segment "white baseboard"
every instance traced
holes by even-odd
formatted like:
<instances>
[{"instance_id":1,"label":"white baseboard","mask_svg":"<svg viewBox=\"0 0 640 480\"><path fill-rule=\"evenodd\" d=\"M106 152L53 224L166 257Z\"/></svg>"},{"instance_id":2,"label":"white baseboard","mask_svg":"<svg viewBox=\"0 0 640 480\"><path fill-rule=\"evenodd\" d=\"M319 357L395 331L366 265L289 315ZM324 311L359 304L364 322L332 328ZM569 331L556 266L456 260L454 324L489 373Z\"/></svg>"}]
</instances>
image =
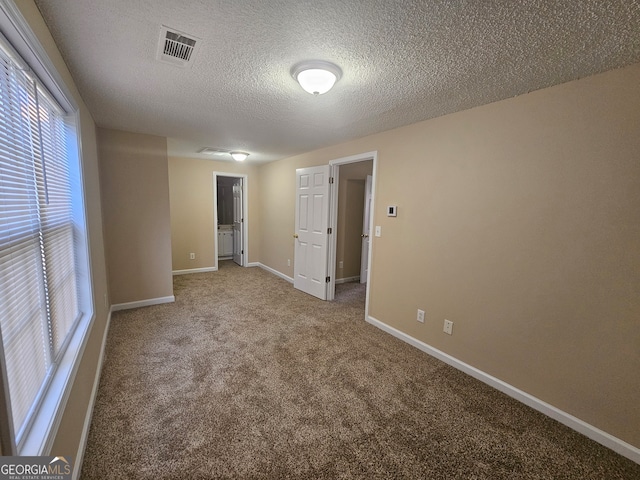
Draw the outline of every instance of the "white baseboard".
<instances>
[{"instance_id":1,"label":"white baseboard","mask_svg":"<svg viewBox=\"0 0 640 480\"><path fill-rule=\"evenodd\" d=\"M259 267L260 265L260 263L258 262L249 262L251 263L247 263L246 267Z\"/></svg>"},{"instance_id":2,"label":"white baseboard","mask_svg":"<svg viewBox=\"0 0 640 480\"><path fill-rule=\"evenodd\" d=\"M294 283L294 279L276 270L261 263L257 262L258 263L254 266L257 266L293 284Z\"/></svg>"},{"instance_id":3,"label":"white baseboard","mask_svg":"<svg viewBox=\"0 0 640 480\"><path fill-rule=\"evenodd\" d=\"M549 417L580 433L640 465L640 449L589 424L572 415L557 408L509 384L453 357L427 344L368 315L367 322L403 341L504 393L509 396L527 405Z\"/></svg>"},{"instance_id":4,"label":"white baseboard","mask_svg":"<svg viewBox=\"0 0 640 480\"><path fill-rule=\"evenodd\" d=\"M360 276L352 276L354 277L349 277L337 279L335 280L335 284L341 284L346 283L355 282L360 280Z\"/></svg>"},{"instance_id":5,"label":"white baseboard","mask_svg":"<svg viewBox=\"0 0 640 480\"><path fill-rule=\"evenodd\" d=\"M175 297L173 295L169 296L137 301L118 304L111 305L111 312L136 308L149 306L167 303L171 303L175 301Z\"/></svg>"},{"instance_id":6,"label":"white baseboard","mask_svg":"<svg viewBox=\"0 0 640 480\"><path fill-rule=\"evenodd\" d=\"M100 351L96 373L91 393L89 405L86 413L79 445L75 460L74 470L72 476L72 480L78 480L80 475L89 434L95 402L97 396L105 354L107 338L111 320L112 311L110 310L108 314Z\"/></svg>"},{"instance_id":7,"label":"white baseboard","mask_svg":"<svg viewBox=\"0 0 640 480\"><path fill-rule=\"evenodd\" d=\"M176 270L172 271L172 276L187 274L208 272L217 271L217 267L206 267L202 268L186 269L180 270Z\"/></svg>"}]
</instances>

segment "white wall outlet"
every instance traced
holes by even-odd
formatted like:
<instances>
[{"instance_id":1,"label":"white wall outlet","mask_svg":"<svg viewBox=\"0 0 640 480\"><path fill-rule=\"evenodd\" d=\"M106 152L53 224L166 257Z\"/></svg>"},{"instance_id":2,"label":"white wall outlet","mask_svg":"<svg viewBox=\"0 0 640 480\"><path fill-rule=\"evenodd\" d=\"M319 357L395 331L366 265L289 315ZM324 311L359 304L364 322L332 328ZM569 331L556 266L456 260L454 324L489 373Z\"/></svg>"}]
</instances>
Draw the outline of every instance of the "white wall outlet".
<instances>
[{"instance_id":1,"label":"white wall outlet","mask_svg":"<svg viewBox=\"0 0 640 480\"><path fill-rule=\"evenodd\" d=\"M452 336L453 322L445 319L444 321L444 325L443 330L444 332Z\"/></svg>"},{"instance_id":2,"label":"white wall outlet","mask_svg":"<svg viewBox=\"0 0 640 480\"><path fill-rule=\"evenodd\" d=\"M380 237L381 235L381 226L376 226L375 229L375 235L376 237Z\"/></svg>"},{"instance_id":3,"label":"white wall outlet","mask_svg":"<svg viewBox=\"0 0 640 480\"><path fill-rule=\"evenodd\" d=\"M190 253L189 256L190 260L194 260L195 258L195 253Z\"/></svg>"},{"instance_id":4,"label":"white wall outlet","mask_svg":"<svg viewBox=\"0 0 640 480\"><path fill-rule=\"evenodd\" d=\"M289 258L287 261L287 266L291 266L291 261Z\"/></svg>"},{"instance_id":5,"label":"white wall outlet","mask_svg":"<svg viewBox=\"0 0 640 480\"><path fill-rule=\"evenodd\" d=\"M339 267L340 269L344 268L344 263L343 261L339 261Z\"/></svg>"},{"instance_id":6,"label":"white wall outlet","mask_svg":"<svg viewBox=\"0 0 640 480\"><path fill-rule=\"evenodd\" d=\"M417 321L423 323L424 323L425 319L425 312L422 310L418 309L417 312Z\"/></svg>"}]
</instances>

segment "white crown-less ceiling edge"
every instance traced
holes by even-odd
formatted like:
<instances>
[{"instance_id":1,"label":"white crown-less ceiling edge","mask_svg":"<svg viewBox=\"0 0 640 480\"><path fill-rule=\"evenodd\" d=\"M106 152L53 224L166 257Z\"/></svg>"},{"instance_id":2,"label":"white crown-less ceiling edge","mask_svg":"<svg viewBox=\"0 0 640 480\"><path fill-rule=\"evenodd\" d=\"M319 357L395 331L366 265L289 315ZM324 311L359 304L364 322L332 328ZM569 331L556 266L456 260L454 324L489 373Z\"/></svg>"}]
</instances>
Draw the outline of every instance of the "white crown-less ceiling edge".
<instances>
[{"instance_id":1,"label":"white crown-less ceiling edge","mask_svg":"<svg viewBox=\"0 0 640 480\"><path fill-rule=\"evenodd\" d=\"M35 0L98 126L169 137L169 155L212 158L196 152L204 147L250 152L249 163L270 161L389 129L504 99L640 61L640 0L496 0L491 2L419 0L350 2L335 0L260 2L249 1L215 2L204 0L133 2L126 0L89 0L59 1ZM308 59L321 59L338 65L344 74L330 92L316 96L304 92L290 74L293 66ZM199 42L197 55L188 69L157 61L156 56L161 29L165 25L193 36Z\"/></svg>"}]
</instances>

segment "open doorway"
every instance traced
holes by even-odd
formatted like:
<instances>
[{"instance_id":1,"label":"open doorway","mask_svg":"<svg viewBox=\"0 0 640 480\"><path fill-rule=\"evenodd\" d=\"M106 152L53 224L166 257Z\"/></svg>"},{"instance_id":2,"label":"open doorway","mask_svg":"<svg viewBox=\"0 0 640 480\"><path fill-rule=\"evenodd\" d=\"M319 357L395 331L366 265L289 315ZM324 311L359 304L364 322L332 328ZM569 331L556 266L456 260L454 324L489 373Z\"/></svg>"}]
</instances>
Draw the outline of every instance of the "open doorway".
<instances>
[{"instance_id":1,"label":"open doorway","mask_svg":"<svg viewBox=\"0 0 640 480\"><path fill-rule=\"evenodd\" d=\"M369 220L368 216L370 205L370 193L373 164L372 159L339 166L339 180L337 185L338 201L338 207L336 227L336 266L335 283L339 284L355 282L366 283L366 274L368 265Z\"/></svg>"},{"instance_id":2,"label":"open doorway","mask_svg":"<svg viewBox=\"0 0 640 480\"><path fill-rule=\"evenodd\" d=\"M219 266L219 260L232 260L240 266L246 266L248 256L247 239L247 226L248 222L247 209L247 175L214 172L213 176L214 188L214 232L215 254L215 271Z\"/></svg>"},{"instance_id":3,"label":"open doorway","mask_svg":"<svg viewBox=\"0 0 640 480\"><path fill-rule=\"evenodd\" d=\"M331 161L332 175L336 188L332 189L330 203L330 225L333 232L329 245L329 280L327 300L334 300L336 295L336 285L354 284L367 284L362 288L366 288L365 316L368 315L368 303L371 254L369 229L373 218L375 179L377 152L370 152ZM356 285L350 286L356 289Z\"/></svg>"},{"instance_id":4,"label":"open doorway","mask_svg":"<svg viewBox=\"0 0 640 480\"><path fill-rule=\"evenodd\" d=\"M364 206L359 210L356 236L359 249L365 234L361 229L363 224L368 225L373 217L377 152L369 152L330 161L328 165L296 169L294 241L294 288L324 300L334 300L336 287L337 253L339 231L343 231L346 227L338 228L338 210L339 196L337 187L340 183L340 169L346 165L365 162L366 171L365 178L371 173L369 201L364 201L364 187L360 190L362 194L361 205L367 204L370 208L367 217L368 222L364 223ZM368 301L370 288L371 268L365 268L366 278L364 285L366 290L365 307L365 315L368 315ZM372 248L368 248L366 266L370 265ZM358 251L355 262L362 258L362 250ZM354 274L359 279L360 275Z\"/></svg>"}]
</instances>

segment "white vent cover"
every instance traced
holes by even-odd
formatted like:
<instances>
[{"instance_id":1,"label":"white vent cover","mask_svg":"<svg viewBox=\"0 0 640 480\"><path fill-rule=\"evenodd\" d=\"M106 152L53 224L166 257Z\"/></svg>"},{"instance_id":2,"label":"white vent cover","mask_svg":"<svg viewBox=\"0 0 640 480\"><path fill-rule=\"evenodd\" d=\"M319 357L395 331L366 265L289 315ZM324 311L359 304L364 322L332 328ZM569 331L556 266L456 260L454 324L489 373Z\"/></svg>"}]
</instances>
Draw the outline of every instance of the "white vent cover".
<instances>
[{"instance_id":1,"label":"white vent cover","mask_svg":"<svg viewBox=\"0 0 640 480\"><path fill-rule=\"evenodd\" d=\"M191 66L201 42L197 37L166 26L162 26L157 51L157 59L164 62L183 67Z\"/></svg>"},{"instance_id":2,"label":"white vent cover","mask_svg":"<svg viewBox=\"0 0 640 480\"><path fill-rule=\"evenodd\" d=\"M228 154L230 153L230 150L222 149L214 147L204 147L197 151L199 152L196 153L200 153L208 155L216 155L216 156Z\"/></svg>"}]
</instances>

